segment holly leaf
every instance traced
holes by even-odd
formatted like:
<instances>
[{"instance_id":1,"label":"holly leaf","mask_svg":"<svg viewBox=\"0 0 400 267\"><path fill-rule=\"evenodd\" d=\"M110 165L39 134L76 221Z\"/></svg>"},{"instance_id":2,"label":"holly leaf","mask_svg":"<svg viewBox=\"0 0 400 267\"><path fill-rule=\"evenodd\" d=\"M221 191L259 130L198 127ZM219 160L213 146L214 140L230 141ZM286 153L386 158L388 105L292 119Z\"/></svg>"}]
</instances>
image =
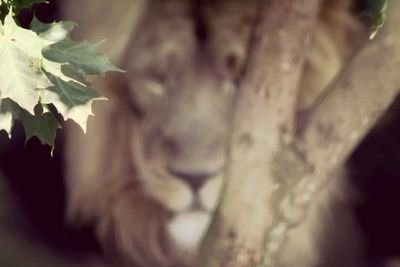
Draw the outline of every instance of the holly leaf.
<instances>
[{"instance_id":1,"label":"holly leaf","mask_svg":"<svg viewBox=\"0 0 400 267\"><path fill-rule=\"evenodd\" d=\"M67 38L55 43L50 45L43 49L42 53L45 58L51 61L62 63L67 63L76 68L79 69L82 75L99 75L109 71L122 71L111 64L109 60L106 56L100 55L98 50L100 43L95 44L89 43L85 41L81 42L76 42L68 38Z\"/></svg>"}]
</instances>

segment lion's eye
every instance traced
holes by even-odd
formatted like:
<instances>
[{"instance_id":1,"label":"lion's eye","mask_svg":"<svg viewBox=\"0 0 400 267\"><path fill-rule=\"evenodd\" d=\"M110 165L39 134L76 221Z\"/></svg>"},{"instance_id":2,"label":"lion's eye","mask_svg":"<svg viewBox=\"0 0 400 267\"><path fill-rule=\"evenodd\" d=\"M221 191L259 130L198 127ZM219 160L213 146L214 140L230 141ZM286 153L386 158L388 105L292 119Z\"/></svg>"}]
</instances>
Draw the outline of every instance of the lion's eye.
<instances>
[{"instance_id":1,"label":"lion's eye","mask_svg":"<svg viewBox=\"0 0 400 267\"><path fill-rule=\"evenodd\" d=\"M165 93L165 85L159 81L154 79L148 78L140 81L139 79L137 80L133 79L131 85L132 107L134 111L140 114L144 114L159 104L161 100Z\"/></svg>"},{"instance_id":2,"label":"lion's eye","mask_svg":"<svg viewBox=\"0 0 400 267\"><path fill-rule=\"evenodd\" d=\"M147 91L146 93L150 94L154 97L159 97L163 96L165 89L165 85L159 81L157 80L148 80L144 82L143 87L144 87L143 89Z\"/></svg>"}]
</instances>

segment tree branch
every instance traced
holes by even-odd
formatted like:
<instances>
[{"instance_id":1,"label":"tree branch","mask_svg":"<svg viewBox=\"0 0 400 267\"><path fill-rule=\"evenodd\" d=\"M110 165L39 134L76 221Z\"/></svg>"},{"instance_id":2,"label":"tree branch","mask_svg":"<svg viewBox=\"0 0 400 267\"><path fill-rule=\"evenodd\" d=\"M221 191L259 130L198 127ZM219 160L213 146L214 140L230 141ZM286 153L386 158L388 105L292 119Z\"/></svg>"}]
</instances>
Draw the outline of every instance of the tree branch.
<instances>
[{"instance_id":1,"label":"tree branch","mask_svg":"<svg viewBox=\"0 0 400 267\"><path fill-rule=\"evenodd\" d=\"M291 171L284 170L282 165L277 164L276 168L280 168L277 172L278 177L283 176L286 180L292 176L296 176L294 182L283 181L283 193L275 203L277 210L272 215L276 218L266 241L266 252L265 261L266 265L273 264L273 250L278 251L282 245L288 229L302 223L311 203L311 200L326 182L331 175L346 159L353 150L391 103L399 92L400 80L398 73L400 66L400 33L395 29L400 24L400 19L397 15L400 10L400 1L390 1L388 21L376 40L369 42L345 69L325 96L320 99L308 115L305 126L293 142L279 152L277 158L285 158L286 166L290 166Z\"/></svg>"},{"instance_id":2,"label":"tree branch","mask_svg":"<svg viewBox=\"0 0 400 267\"><path fill-rule=\"evenodd\" d=\"M344 161L350 153L388 107L399 92L400 84L400 32L396 29L400 23L400 18L397 14L400 10L400 1L390 1L388 19L382 31L378 34L377 39L369 42L355 57L348 65L333 85L327 94L323 96L308 116L305 129L300 135L298 143L307 154L309 161L315 165L319 169L326 171L328 167L321 163L325 163L330 166Z\"/></svg>"},{"instance_id":3,"label":"tree branch","mask_svg":"<svg viewBox=\"0 0 400 267\"><path fill-rule=\"evenodd\" d=\"M397 15L400 10L400 1L390 1L388 20L376 40L370 42L355 56L325 95L319 100L309 114L304 128L284 153L285 155L294 154L294 162L302 167L298 167L306 171L298 173L298 181L290 193L286 192L286 196L282 201L281 210L288 210L292 213L299 214L293 224L299 221L314 194L326 183L331 174L345 161L352 151L369 131L376 121L386 110L399 92L400 84L400 77L398 73L400 66L400 34L396 29L400 22L400 18ZM276 225L283 225L282 221Z\"/></svg>"},{"instance_id":4,"label":"tree branch","mask_svg":"<svg viewBox=\"0 0 400 267\"><path fill-rule=\"evenodd\" d=\"M272 224L271 207L267 205L270 201L274 186L274 181L271 168L274 155L279 150L284 138L290 137L293 124L293 116L298 85L310 32L313 27L318 8L319 1L275 1L262 1L261 20L254 37L254 41L245 75L237 95L228 164L226 172L226 182L220 206L208 234L202 247L199 265L203 267L226 266L255 266L259 261L262 255L262 247L267 227Z\"/></svg>"}]
</instances>

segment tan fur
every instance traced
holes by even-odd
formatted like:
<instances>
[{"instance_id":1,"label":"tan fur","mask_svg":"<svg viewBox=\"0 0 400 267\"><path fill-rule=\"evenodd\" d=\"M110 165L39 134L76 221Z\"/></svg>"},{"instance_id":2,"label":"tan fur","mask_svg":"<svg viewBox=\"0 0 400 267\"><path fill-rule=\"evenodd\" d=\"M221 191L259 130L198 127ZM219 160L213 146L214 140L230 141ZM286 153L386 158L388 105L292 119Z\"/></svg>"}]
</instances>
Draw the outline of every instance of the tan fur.
<instances>
[{"instance_id":1,"label":"tan fur","mask_svg":"<svg viewBox=\"0 0 400 267\"><path fill-rule=\"evenodd\" d=\"M127 74L99 79L95 83L109 97L109 101L95 104L94 111L96 117L90 119L86 136L74 125L70 125L67 137L66 170L66 182L68 197L68 218L71 223L93 225L106 253L113 261L130 266L149 267L192 266L196 255L196 249L186 247L170 236L172 230L180 226L180 222L199 214L210 217L216 205L221 184L221 172L224 165L224 152L235 79L243 64L251 29L251 20L243 20L255 12L254 7L242 12L243 25L238 34L236 29L238 18L233 17L223 33L212 33L207 46L199 44L194 32L193 14L188 1L123 1L115 3L120 13L110 12L110 16L103 20L107 23L93 27L93 22L84 22L85 7L95 6L99 9L109 6L106 1L96 1L91 5L79 6L72 0L67 2L66 13L73 14L83 29L83 35L111 34L112 40L107 48L116 62L127 70ZM317 28L303 81L303 90L299 98L301 108L310 107L353 51L353 41L347 39L359 26L349 14L346 1L325 1L329 8L323 8L321 22ZM323 192L303 229L294 233L281 266L316 266L319 262L315 241L322 215L321 211L337 201L336 194L329 189ZM193 195L187 181L178 178L179 172L191 176L207 176L197 195ZM221 21L208 21L212 24L230 21L217 17ZM141 10L139 16L132 14L134 8ZM310 240L305 247L299 240ZM125 13L120 24L116 18ZM126 21L132 24L132 28L126 28ZM206 14L218 11L209 9Z\"/></svg>"}]
</instances>

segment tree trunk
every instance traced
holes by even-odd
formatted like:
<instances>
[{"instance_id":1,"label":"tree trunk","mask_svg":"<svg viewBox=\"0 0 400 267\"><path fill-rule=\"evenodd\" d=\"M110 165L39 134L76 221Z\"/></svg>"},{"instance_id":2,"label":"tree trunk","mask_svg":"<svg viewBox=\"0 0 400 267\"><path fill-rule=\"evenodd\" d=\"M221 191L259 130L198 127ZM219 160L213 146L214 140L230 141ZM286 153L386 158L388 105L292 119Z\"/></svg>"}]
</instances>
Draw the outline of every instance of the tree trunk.
<instances>
[{"instance_id":1,"label":"tree trunk","mask_svg":"<svg viewBox=\"0 0 400 267\"><path fill-rule=\"evenodd\" d=\"M390 1L388 20L382 32L357 55L324 96L302 117L295 117L297 89L304 56L306 52L308 36L311 31L318 8L318 1L264 1L261 20L250 60L236 100L236 105L224 190L220 206L202 247L198 266L204 267L225 266L275 266L277 255L285 239L287 231L302 221L316 192L326 183L327 177L337 169L369 130L377 119L387 108L399 91L400 79L398 72L400 65L400 34L396 29L396 25L400 25L400 17L395 15L400 11L400 1Z\"/></svg>"},{"instance_id":2,"label":"tree trunk","mask_svg":"<svg viewBox=\"0 0 400 267\"><path fill-rule=\"evenodd\" d=\"M267 164L275 161L275 155L283 144L291 141L296 97L308 41L317 13L319 1L263 1L260 22L257 27L254 46L251 48L248 66L237 96L228 165L226 171L227 177L220 208L204 243L199 266L256 266L262 255L262 245L265 239L265 230L272 224L272 207L267 205L276 186L273 176L273 164Z\"/></svg>"}]
</instances>

